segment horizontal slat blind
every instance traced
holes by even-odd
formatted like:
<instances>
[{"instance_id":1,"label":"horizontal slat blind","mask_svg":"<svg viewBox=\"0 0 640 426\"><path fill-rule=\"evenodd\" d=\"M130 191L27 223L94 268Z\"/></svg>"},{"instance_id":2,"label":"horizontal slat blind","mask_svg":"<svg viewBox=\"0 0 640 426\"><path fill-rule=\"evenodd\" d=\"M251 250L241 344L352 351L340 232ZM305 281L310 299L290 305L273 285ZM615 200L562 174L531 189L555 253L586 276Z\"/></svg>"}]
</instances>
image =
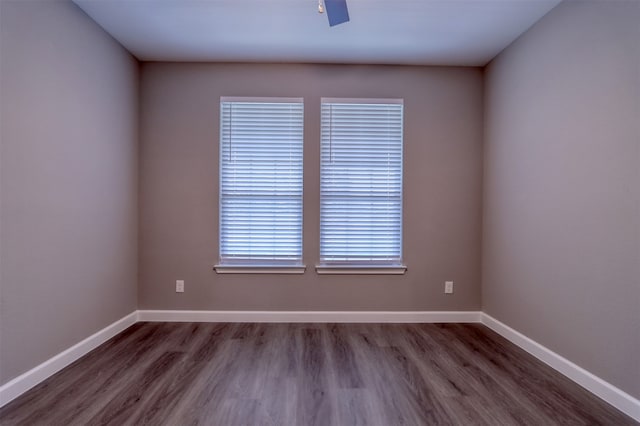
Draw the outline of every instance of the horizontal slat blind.
<instances>
[{"instance_id":1,"label":"horizontal slat blind","mask_svg":"<svg viewBox=\"0 0 640 426\"><path fill-rule=\"evenodd\" d=\"M251 100L221 98L220 173L220 264L300 264L302 257L303 140L303 99L271 99Z\"/></svg>"},{"instance_id":2,"label":"horizontal slat blind","mask_svg":"<svg viewBox=\"0 0 640 426\"><path fill-rule=\"evenodd\" d=\"M323 99L321 113L321 204L320 261L325 264L358 264L397 265L401 264L402 204L403 101L393 100L388 102L377 100L368 102L353 100L345 101Z\"/></svg>"}]
</instances>

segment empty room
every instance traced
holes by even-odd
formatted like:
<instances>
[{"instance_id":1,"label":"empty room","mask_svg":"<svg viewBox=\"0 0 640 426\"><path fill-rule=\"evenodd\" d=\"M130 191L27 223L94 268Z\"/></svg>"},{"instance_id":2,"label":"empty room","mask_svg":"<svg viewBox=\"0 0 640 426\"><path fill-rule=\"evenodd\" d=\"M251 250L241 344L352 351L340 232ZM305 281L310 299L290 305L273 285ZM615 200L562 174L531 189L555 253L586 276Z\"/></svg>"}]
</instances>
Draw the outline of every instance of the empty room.
<instances>
[{"instance_id":1,"label":"empty room","mask_svg":"<svg viewBox=\"0 0 640 426\"><path fill-rule=\"evenodd\" d=\"M0 0L0 425L629 425L640 424L640 0Z\"/></svg>"}]
</instances>

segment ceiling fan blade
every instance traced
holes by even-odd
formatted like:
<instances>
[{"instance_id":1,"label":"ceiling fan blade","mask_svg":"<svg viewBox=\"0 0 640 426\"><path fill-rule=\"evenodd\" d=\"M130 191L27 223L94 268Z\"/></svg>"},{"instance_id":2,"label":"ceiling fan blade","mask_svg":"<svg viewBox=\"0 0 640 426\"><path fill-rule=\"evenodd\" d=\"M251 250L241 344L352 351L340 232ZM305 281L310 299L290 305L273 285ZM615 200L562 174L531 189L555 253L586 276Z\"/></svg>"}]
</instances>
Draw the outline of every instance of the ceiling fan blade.
<instances>
[{"instance_id":1,"label":"ceiling fan blade","mask_svg":"<svg viewBox=\"0 0 640 426\"><path fill-rule=\"evenodd\" d=\"M325 7L329 22L330 27L350 21L346 0L324 0Z\"/></svg>"}]
</instances>

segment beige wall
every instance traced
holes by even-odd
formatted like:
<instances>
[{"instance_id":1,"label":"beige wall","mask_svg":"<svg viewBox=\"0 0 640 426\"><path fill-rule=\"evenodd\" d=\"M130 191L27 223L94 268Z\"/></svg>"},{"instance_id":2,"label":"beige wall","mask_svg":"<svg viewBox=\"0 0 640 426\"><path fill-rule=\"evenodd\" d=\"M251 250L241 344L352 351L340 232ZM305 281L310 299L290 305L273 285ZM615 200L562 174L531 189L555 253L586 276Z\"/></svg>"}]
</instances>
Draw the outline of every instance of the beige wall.
<instances>
[{"instance_id":1,"label":"beige wall","mask_svg":"<svg viewBox=\"0 0 640 426\"><path fill-rule=\"evenodd\" d=\"M0 291L0 383L6 382L135 310L137 271L137 99L138 64L129 54L70 2L1 0L0 41L1 212Z\"/></svg>"},{"instance_id":2,"label":"beige wall","mask_svg":"<svg viewBox=\"0 0 640 426\"><path fill-rule=\"evenodd\" d=\"M640 394L640 25L640 1L564 1L491 63L486 72L486 112L483 247L483 307L484 311L637 398Z\"/></svg>"},{"instance_id":3,"label":"beige wall","mask_svg":"<svg viewBox=\"0 0 640 426\"><path fill-rule=\"evenodd\" d=\"M141 116L140 259L139 308L149 309L258 310L476 310L480 308L480 249L482 146L482 70L477 68L439 68L378 66L144 63L141 76ZM218 196L219 96L268 96L305 97L304 204L304 260L308 269L304 275L216 275L212 268L218 259ZM318 276L314 269L319 253L319 133L320 101L320 97L381 97L404 98L405 111L404 208L404 258L409 271L403 276ZM455 295L443 295L444 280L455 280ZM175 293L175 279L185 279L185 294Z\"/></svg>"}]
</instances>

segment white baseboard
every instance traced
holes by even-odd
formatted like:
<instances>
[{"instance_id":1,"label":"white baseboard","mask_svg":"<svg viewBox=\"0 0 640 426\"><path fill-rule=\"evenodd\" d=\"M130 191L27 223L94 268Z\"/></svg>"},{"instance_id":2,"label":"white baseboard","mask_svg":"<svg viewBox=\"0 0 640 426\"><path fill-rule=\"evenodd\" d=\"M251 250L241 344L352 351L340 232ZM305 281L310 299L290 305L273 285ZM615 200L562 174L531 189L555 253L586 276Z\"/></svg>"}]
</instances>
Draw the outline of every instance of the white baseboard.
<instances>
[{"instance_id":1,"label":"white baseboard","mask_svg":"<svg viewBox=\"0 0 640 426\"><path fill-rule=\"evenodd\" d=\"M39 365L6 383L0 387L0 407L5 405L17 397L67 366L138 321L137 310L115 322L78 343L51 358Z\"/></svg>"},{"instance_id":2,"label":"white baseboard","mask_svg":"<svg viewBox=\"0 0 640 426\"><path fill-rule=\"evenodd\" d=\"M481 313L481 322L486 326L526 351L559 372L634 419L640 422L640 400L635 398L570 361L487 314Z\"/></svg>"},{"instance_id":3,"label":"white baseboard","mask_svg":"<svg viewBox=\"0 0 640 426\"><path fill-rule=\"evenodd\" d=\"M288 322L329 323L335 322L340 323L458 323L481 322L481 312L477 311L190 311L168 310L139 310L138 315L138 321L163 322L261 322L284 323Z\"/></svg>"}]
</instances>

